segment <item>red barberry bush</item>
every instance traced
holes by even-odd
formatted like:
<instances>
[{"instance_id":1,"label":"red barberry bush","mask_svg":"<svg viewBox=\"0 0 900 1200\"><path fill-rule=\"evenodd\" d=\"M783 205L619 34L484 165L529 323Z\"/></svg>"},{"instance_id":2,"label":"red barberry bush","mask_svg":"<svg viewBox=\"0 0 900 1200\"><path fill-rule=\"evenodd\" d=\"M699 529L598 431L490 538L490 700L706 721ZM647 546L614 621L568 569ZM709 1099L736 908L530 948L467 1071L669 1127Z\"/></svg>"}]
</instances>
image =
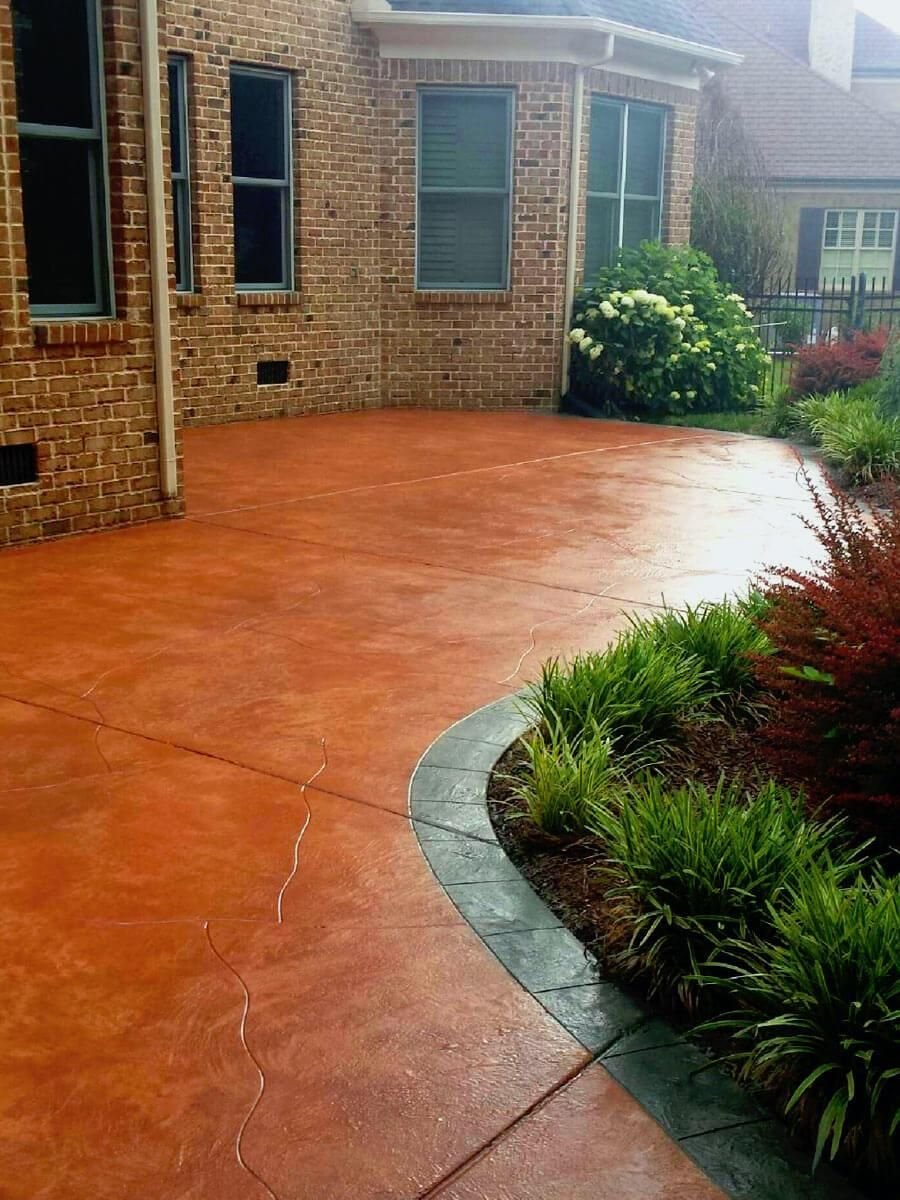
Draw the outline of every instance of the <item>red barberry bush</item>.
<instances>
[{"instance_id":1,"label":"red barberry bush","mask_svg":"<svg viewBox=\"0 0 900 1200\"><path fill-rule=\"evenodd\" d=\"M863 828L897 845L900 834L900 493L895 492L887 509L872 514L833 485L824 495L807 478L817 515L814 527L824 549L824 558L807 571L782 569L774 577L760 623L776 649L774 655L758 660L758 678L774 697L771 717L761 729L765 751L775 771L804 783L813 802L846 812Z\"/></svg>"},{"instance_id":2,"label":"red barberry bush","mask_svg":"<svg viewBox=\"0 0 900 1200\"><path fill-rule=\"evenodd\" d=\"M889 333L885 328L868 332L859 330L849 337L804 347L796 354L791 380L791 393L796 397L847 390L877 375L887 346Z\"/></svg>"}]
</instances>

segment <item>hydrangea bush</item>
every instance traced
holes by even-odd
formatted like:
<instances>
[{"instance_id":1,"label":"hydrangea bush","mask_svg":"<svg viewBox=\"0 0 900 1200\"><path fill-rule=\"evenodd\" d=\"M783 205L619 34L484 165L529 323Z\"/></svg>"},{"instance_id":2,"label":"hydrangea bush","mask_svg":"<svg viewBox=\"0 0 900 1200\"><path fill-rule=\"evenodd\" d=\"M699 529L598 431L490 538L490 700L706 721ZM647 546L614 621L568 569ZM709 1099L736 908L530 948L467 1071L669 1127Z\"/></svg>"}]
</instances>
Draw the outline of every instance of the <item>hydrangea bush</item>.
<instances>
[{"instance_id":1,"label":"hydrangea bush","mask_svg":"<svg viewBox=\"0 0 900 1200\"><path fill-rule=\"evenodd\" d=\"M654 243L644 243L639 250L624 250L617 265L601 272L592 286L580 292L576 300L574 326L569 335L573 345L573 387L579 395L611 411L643 416L660 416L698 411L736 411L752 408L760 400L770 360L757 337L745 300L722 284L709 257L690 248L666 248Z\"/></svg>"}]
</instances>

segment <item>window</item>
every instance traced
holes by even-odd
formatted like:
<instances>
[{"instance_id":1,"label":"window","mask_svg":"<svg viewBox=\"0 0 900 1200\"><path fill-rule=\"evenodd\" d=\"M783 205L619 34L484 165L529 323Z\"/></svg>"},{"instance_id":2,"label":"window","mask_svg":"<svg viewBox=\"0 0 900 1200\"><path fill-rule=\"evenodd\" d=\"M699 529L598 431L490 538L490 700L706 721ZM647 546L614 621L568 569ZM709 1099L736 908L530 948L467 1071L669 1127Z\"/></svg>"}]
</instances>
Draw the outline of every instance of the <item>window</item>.
<instances>
[{"instance_id":1,"label":"window","mask_svg":"<svg viewBox=\"0 0 900 1200\"><path fill-rule=\"evenodd\" d=\"M111 313L110 265L104 112L98 10L98 0L13 0L13 10L18 127L30 305L35 316L107 315Z\"/></svg>"},{"instance_id":2,"label":"window","mask_svg":"<svg viewBox=\"0 0 900 1200\"><path fill-rule=\"evenodd\" d=\"M879 287L884 280L889 287L893 277L896 252L897 212L877 210L827 210L825 214L821 268L825 286L838 286L863 272Z\"/></svg>"},{"instance_id":3,"label":"window","mask_svg":"<svg viewBox=\"0 0 900 1200\"><path fill-rule=\"evenodd\" d=\"M170 112L171 181L172 185L176 291L189 292L194 288L193 272L192 221L188 111L188 59L173 55L168 62L168 73Z\"/></svg>"},{"instance_id":4,"label":"window","mask_svg":"<svg viewBox=\"0 0 900 1200\"><path fill-rule=\"evenodd\" d=\"M614 262L620 247L637 247L642 241L659 239L661 232L666 126L666 111L661 108L594 97L592 101L588 178L585 265L585 277L589 280L600 270Z\"/></svg>"},{"instance_id":5,"label":"window","mask_svg":"<svg viewBox=\"0 0 900 1200\"><path fill-rule=\"evenodd\" d=\"M509 285L512 178L511 146L512 142L513 94L509 91L474 89L424 89L419 92L418 199L417 230L417 287L424 290L505 290Z\"/></svg>"},{"instance_id":6,"label":"window","mask_svg":"<svg viewBox=\"0 0 900 1200\"><path fill-rule=\"evenodd\" d=\"M252 68L234 67L231 71L231 117L235 263L235 280L238 291L292 290L293 282L292 175L291 130L291 80L286 73Z\"/></svg>"}]
</instances>

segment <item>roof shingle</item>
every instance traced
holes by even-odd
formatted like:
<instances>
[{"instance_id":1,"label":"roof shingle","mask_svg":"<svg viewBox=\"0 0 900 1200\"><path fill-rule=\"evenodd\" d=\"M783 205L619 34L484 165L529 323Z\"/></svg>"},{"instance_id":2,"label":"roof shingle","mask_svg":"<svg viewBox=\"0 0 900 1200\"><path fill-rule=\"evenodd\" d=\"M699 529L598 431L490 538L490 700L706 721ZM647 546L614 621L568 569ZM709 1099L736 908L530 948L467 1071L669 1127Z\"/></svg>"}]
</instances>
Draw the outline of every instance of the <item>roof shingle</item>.
<instances>
[{"instance_id":1,"label":"roof shingle","mask_svg":"<svg viewBox=\"0 0 900 1200\"><path fill-rule=\"evenodd\" d=\"M724 76L728 92L740 106L744 124L761 149L771 178L785 180L900 181L900 124L829 81L766 39L762 19L770 0L695 0L698 9L725 45L743 55L744 63Z\"/></svg>"}]
</instances>

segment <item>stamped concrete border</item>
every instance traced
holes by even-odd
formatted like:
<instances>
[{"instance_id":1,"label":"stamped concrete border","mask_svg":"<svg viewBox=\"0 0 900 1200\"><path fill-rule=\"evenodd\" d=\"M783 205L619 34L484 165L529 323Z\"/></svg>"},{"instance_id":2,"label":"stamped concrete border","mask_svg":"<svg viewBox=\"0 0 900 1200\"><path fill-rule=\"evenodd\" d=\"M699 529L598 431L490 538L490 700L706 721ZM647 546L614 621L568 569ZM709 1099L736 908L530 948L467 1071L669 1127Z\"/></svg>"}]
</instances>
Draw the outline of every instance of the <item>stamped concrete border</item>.
<instances>
[{"instance_id":1,"label":"stamped concrete border","mask_svg":"<svg viewBox=\"0 0 900 1200\"><path fill-rule=\"evenodd\" d=\"M536 894L497 841L487 808L489 775L504 752L530 727L519 696L510 696L476 711L450 728L427 749L412 776L409 795L410 817L422 850L433 871L457 909L516 980L631 1093L658 1123L733 1200L862 1200L861 1194L836 1174L823 1169L810 1179L808 1155L792 1146L785 1127L719 1068L710 1067L702 1051L612 982L602 978L596 960Z\"/></svg>"}]
</instances>

